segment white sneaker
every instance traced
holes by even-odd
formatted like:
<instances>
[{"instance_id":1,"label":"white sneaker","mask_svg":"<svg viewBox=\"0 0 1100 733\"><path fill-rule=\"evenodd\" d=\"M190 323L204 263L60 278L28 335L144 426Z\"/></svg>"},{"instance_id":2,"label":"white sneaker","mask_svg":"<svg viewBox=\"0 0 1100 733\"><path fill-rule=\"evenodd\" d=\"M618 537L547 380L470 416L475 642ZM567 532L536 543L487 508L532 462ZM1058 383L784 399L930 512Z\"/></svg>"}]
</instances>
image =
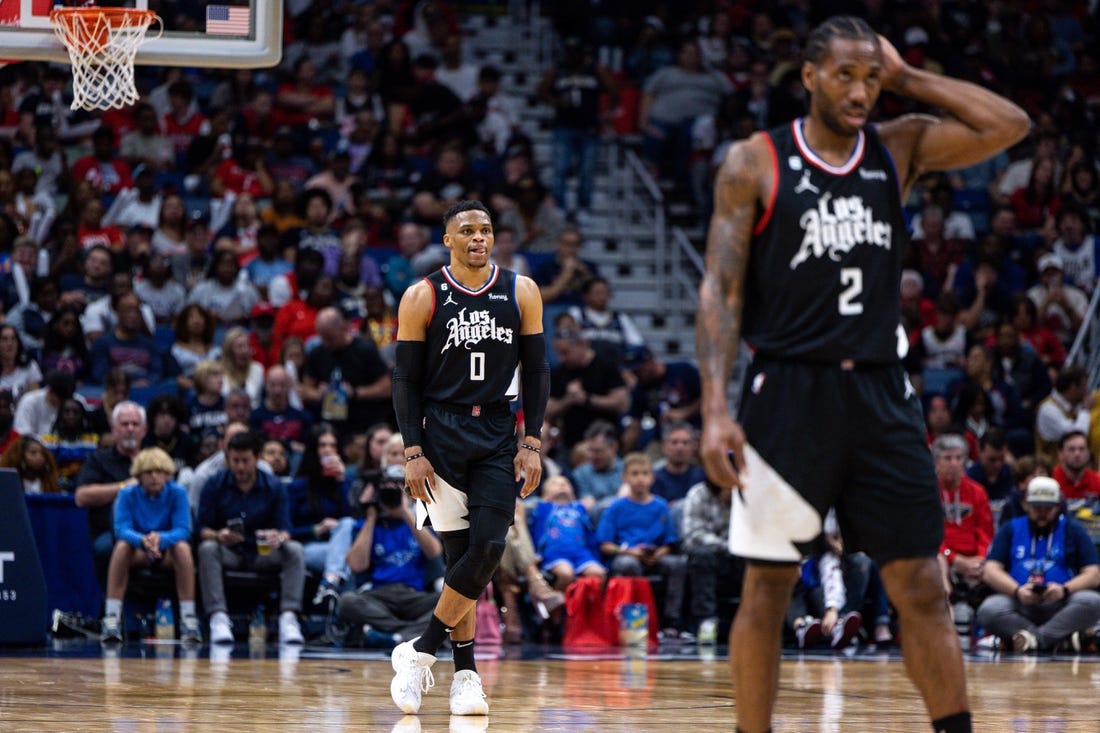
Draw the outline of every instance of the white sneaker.
<instances>
[{"instance_id":1,"label":"white sneaker","mask_svg":"<svg viewBox=\"0 0 1100 733\"><path fill-rule=\"evenodd\" d=\"M413 648L413 643L420 637L416 637L395 647L391 655L391 665L395 673L391 686L391 697L400 710L408 714L418 713L421 705L422 693L429 691L434 685L434 677L430 669L436 660L435 656L419 652Z\"/></svg>"},{"instance_id":2,"label":"white sneaker","mask_svg":"<svg viewBox=\"0 0 1100 733\"><path fill-rule=\"evenodd\" d=\"M231 622L228 616L225 612L215 612L210 619L210 636L211 644L232 644L234 641Z\"/></svg>"},{"instance_id":3,"label":"white sneaker","mask_svg":"<svg viewBox=\"0 0 1100 733\"><path fill-rule=\"evenodd\" d=\"M719 619L713 617L709 617L702 620L699 625L696 637L698 645L713 645L717 643Z\"/></svg>"},{"instance_id":4,"label":"white sneaker","mask_svg":"<svg viewBox=\"0 0 1100 733\"><path fill-rule=\"evenodd\" d=\"M463 670L455 673L450 692L450 710L452 714L461 716L468 715L488 715L489 710L485 695L479 675L471 670Z\"/></svg>"},{"instance_id":5,"label":"white sneaker","mask_svg":"<svg viewBox=\"0 0 1100 733\"><path fill-rule=\"evenodd\" d=\"M285 611L280 615L279 626L279 640L281 644L303 644L304 640L296 614L292 611Z\"/></svg>"},{"instance_id":6,"label":"white sneaker","mask_svg":"<svg viewBox=\"0 0 1100 733\"><path fill-rule=\"evenodd\" d=\"M1038 649L1038 643L1036 638L1033 633L1026 629L1022 629L1014 634L1012 638L1012 646L1014 651L1018 653L1024 653L1034 651Z\"/></svg>"}]
</instances>

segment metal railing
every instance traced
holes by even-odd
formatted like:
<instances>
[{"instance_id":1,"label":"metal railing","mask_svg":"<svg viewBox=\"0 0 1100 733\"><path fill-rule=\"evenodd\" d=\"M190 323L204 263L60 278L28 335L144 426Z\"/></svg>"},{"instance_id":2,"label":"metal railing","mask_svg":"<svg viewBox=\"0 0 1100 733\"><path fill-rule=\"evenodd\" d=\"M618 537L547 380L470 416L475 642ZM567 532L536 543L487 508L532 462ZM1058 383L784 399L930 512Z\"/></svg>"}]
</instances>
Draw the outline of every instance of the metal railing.
<instances>
[{"instance_id":1,"label":"metal railing","mask_svg":"<svg viewBox=\"0 0 1100 733\"><path fill-rule=\"evenodd\" d=\"M1085 317L1078 331L1066 360L1067 365L1074 365L1079 366L1085 370L1088 376L1089 390L1096 389L1100 384L1100 319L1095 318L1100 304L1100 287L1097 287L1094 291L1088 306Z\"/></svg>"}]
</instances>

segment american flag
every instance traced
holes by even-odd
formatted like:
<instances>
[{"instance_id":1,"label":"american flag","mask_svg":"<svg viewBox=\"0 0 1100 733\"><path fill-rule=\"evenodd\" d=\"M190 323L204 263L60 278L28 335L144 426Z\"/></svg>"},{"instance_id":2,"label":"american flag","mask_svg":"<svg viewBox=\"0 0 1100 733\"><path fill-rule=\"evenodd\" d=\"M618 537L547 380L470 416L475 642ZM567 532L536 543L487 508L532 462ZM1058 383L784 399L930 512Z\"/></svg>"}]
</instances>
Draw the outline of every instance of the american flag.
<instances>
[{"instance_id":1,"label":"american flag","mask_svg":"<svg viewBox=\"0 0 1100 733\"><path fill-rule=\"evenodd\" d=\"M208 5L206 16L206 30L207 34L224 35L236 35L247 36L250 32L250 7L235 7L220 5Z\"/></svg>"}]
</instances>

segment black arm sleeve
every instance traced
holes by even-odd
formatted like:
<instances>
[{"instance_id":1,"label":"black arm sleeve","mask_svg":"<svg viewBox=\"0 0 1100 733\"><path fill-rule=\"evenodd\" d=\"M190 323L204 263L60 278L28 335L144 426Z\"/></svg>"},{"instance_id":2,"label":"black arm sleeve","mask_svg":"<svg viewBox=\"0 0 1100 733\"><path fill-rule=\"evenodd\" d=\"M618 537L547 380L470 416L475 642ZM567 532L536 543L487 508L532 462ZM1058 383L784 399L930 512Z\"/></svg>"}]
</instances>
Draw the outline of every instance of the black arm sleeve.
<instances>
[{"instance_id":1,"label":"black arm sleeve","mask_svg":"<svg viewBox=\"0 0 1100 733\"><path fill-rule=\"evenodd\" d=\"M525 429L525 435L540 438L542 426L545 416L550 384L550 370L546 358L546 344L544 334L520 335L519 340L521 366L521 384Z\"/></svg>"},{"instance_id":2,"label":"black arm sleeve","mask_svg":"<svg viewBox=\"0 0 1100 733\"><path fill-rule=\"evenodd\" d=\"M405 446L409 447L422 445L423 406L422 393L423 369L426 357L426 344L422 341L398 341L396 349L396 362L393 374L393 400L396 418Z\"/></svg>"}]
</instances>

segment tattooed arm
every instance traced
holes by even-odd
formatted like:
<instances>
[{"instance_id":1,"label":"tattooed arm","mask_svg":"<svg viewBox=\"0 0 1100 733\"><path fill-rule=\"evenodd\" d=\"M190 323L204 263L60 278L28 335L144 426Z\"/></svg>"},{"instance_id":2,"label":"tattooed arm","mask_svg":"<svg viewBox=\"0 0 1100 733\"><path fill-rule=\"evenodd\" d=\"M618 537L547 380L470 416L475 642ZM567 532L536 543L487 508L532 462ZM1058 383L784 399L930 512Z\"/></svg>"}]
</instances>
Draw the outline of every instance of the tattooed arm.
<instances>
[{"instance_id":1,"label":"tattooed arm","mask_svg":"<svg viewBox=\"0 0 1100 733\"><path fill-rule=\"evenodd\" d=\"M708 234L706 269L699 291L699 303L696 322L696 350L701 375L702 395L700 406L703 424L700 452L702 463L710 479L722 488L742 485L728 458L731 450L738 469L744 468L743 447L745 435L730 414L726 396L726 388L735 360L740 339L745 277L751 240L757 213L774 184L768 142L759 134L746 141L732 145L718 171L715 183L715 210Z\"/></svg>"}]
</instances>

